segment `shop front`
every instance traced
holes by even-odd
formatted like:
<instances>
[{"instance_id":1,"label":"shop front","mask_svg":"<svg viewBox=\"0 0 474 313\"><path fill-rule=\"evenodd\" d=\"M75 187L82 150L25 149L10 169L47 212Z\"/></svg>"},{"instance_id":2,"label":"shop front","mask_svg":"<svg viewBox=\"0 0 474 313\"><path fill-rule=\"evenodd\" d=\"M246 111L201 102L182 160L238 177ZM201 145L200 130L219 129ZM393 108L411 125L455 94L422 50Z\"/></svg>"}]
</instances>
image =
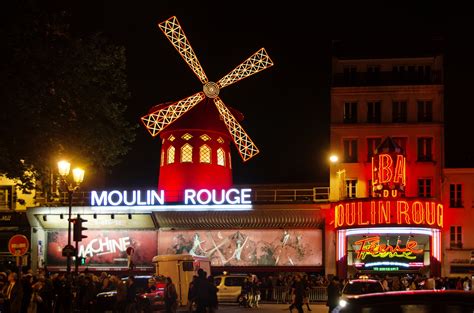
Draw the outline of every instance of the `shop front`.
<instances>
[{"instance_id":1,"label":"shop front","mask_svg":"<svg viewBox=\"0 0 474 313\"><path fill-rule=\"evenodd\" d=\"M360 199L337 202L334 206L334 223L336 234L336 250L337 272L342 277L355 276L359 274L414 273L439 275L441 268L441 230L443 226L443 206L440 202L406 198L398 200L390 199Z\"/></svg>"},{"instance_id":2,"label":"shop front","mask_svg":"<svg viewBox=\"0 0 474 313\"><path fill-rule=\"evenodd\" d=\"M213 273L218 274L224 272L282 272L287 271L324 272L324 218L319 203L277 203L253 203L253 192L238 189L220 193L202 191L188 192L187 200L177 204L168 204L163 201L162 193L154 191L115 192L91 192L89 206L72 206L72 218L79 216L87 221L82 224L88 229L84 233L87 237L77 244L78 257L85 258L78 270L128 272L131 260L134 266L133 271L150 273L154 271L153 257L157 255L186 254L210 257ZM67 229L68 207L39 207L28 209L28 218L32 226L32 242L33 268L46 268L51 271L66 271L66 258L62 254L62 250L68 243ZM134 254L129 258L126 251L131 246Z\"/></svg>"}]
</instances>

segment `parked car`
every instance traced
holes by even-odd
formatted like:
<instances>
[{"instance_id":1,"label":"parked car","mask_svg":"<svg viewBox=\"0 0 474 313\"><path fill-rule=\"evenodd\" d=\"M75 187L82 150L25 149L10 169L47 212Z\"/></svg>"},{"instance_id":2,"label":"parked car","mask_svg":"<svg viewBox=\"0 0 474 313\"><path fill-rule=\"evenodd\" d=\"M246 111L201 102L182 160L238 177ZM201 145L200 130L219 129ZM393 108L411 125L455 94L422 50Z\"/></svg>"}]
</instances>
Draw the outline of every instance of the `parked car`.
<instances>
[{"instance_id":1,"label":"parked car","mask_svg":"<svg viewBox=\"0 0 474 313\"><path fill-rule=\"evenodd\" d=\"M166 284L165 277L162 276L147 275L135 276L137 306L137 312L150 312L164 308L164 288ZM97 311L99 312L112 311L116 302L117 291L115 289L110 291L98 293L96 297L97 303ZM147 292L149 282L154 283L154 290ZM123 277L121 280L123 284L126 284L128 277Z\"/></svg>"},{"instance_id":2,"label":"parked car","mask_svg":"<svg viewBox=\"0 0 474 313\"><path fill-rule=\"evenodd\" d=\"M349 296L334 309L331 313L461 313L474 312L474 293L457 290L414 290L412 291L393 291Z\"/></svg>"},{"instance_id":3,"label":"parked car","mask_svg":"<svg viewBox=\"0 0 474 313\"><path fill-rule=\"evenodd\" d=\"M242 287L247 275L243 274L228 274L226 275L220 275L214 277L214 283L218 289L217 296L219 302L229 302L238 303L242 295Z\"/></svg>"},{"instance_id":4,"label":"parked car","mask_svg":"<svg viewBox=\"0 0 474 313\"><path fill-rule=\"evenodd\" d=\"M358 295L370 293L376 293L385 291L384 290L380 280L361 278L363 279L354 279L347 282L343 288L341 293L344 297L344 295Z\"/></svg>"}]
</instances>

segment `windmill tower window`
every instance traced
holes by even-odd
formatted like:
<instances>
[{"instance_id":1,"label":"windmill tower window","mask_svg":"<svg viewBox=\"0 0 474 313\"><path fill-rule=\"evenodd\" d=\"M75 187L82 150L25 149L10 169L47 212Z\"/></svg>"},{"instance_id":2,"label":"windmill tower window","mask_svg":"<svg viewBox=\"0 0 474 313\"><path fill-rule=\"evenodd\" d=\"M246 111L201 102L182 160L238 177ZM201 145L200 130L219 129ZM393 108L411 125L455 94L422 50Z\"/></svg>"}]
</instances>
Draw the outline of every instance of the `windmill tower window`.
<instances>
[{"instance_id":1,"label":"windmill tower window","mask_svg":"<svg viewBox=\"0 0 474 313\"><path fill-rule=\"evenodd\" d=\"M175 139L176 138L172 135L171 134L168 138L169 141L173 142Z\"/></svg>"},{"instance_id":2,"label":"windmill tower window","mask_svg":"<svg viewBox=\"0 0 474 313\"><path fill-rule=\"evenodd\" d=\"M220 147L217 151L217 164L221 166L225 166L225 153L223 149L221 148Z\"/></svg>"},{"instance_id":3,"label":"windmill tower window","mask_svg":"<svg viewBox=\"0 0 474 313\"><path fill-rule=\"evenodd\" d=\"M192 162L192 151L193 149L191 145L187 143L181 147L181 163L190 162Z\"/></svg>"},{"instance_id":4,"label":"windmill tower window","mask_svg":"<svg viewBox=\"0 0 474 313\"><path fill-rule=\"evenodd\" d=\"M200 163L211 163L211 149L210 147L206 145L202 145L200 148Z\"/></svg>"},{"instance_id":5,"label":"windmill tower window","mask_svg":"<svg viewBox=\"0 0 474 313\"><path fill-rule=\"evenodd\" d=\"M164 152L162 149L161 151L160 166L163 166L164 164Z\"/></svg>"},{"instance_id":6,"label":"windmill tower window","mask_svg":"<svg viewBox=\"0 0 474 313\"><path fill-rule=\"evenodd\" d=\"M206 134L201 135L200 138L204 141L208 141L212 139Z\"/></svg>"},{"instance_id":7,"label":"windmill tower window","mask_svg":"<svg viewBox=\"0 0 474 313\"><path fill-rule=\"evenodd\" d=\"M175 159L175 148L172 146L171 145L168 149L167 154L167 164L171 164L174 163Z\"/></svg>"},{"instance_id":8,"label":"windmill tower window","mask_svg":"<svg viewBox=\"0 0 474 313\"><path fill-rule=\"evenodd\" d=\"M232 153L228 152L228 160L229 168L232 169L231 160L231 154Z\"/></svg>"},{"instance_id":9,"label":"windmill tower window","mask_svg":"<svg viewBox=\"0 0 474 313\"><path fill-rule=\"evenodd\" d=\"M181 138L187 141L193 137L191 134L187 133L185 134L181 137Z\"/></svg>"}]
</instances>

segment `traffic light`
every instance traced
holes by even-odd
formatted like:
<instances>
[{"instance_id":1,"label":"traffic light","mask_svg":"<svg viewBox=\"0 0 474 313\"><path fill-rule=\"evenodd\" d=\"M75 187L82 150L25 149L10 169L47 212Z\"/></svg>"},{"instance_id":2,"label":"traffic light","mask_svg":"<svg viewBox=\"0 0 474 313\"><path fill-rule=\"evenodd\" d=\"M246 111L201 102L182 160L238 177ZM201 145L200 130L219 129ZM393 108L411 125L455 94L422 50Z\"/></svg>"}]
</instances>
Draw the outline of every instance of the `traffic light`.
<instances>
[{"instance_id":1,"label":"traffic light","mask_svg":"<svg viewBox=\"0 0 474 313\"><path fill-rule=\"evenodd\" d=\"M84 231L88 229L82 226L83 222L87 222L87 220L80 218L82 217L77 217L73 223L74 224L73 231L73 240L77 242L78 241L83 241L81 240L88 237L82 233Z\"/></svg>"}]
</instances>

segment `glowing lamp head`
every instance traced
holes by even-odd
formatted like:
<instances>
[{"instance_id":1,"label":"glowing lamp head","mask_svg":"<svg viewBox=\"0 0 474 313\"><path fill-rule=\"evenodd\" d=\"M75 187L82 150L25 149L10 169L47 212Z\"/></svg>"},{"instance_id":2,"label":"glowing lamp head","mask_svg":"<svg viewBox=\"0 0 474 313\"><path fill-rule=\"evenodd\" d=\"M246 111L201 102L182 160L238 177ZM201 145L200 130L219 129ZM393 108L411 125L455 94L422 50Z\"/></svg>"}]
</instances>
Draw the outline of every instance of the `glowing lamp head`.
<instances>
[{"instance_id":1,"label":"glowing lamp head","mask_svg":"<svg viewBox=\"0 0 474 313\"><path fill-rule=\"evenodd\" d=\"M332 163L336 163L340 160L339 159L337 155L331 155L329 158L330 162Z\"/></svg>"},{"instance_id":2,"label":"glowing lamp head","mask_svg":"<svg viewBox=\"0 0 474 313\"><path fill-rule=\"evenodd\" d=\"M74 182L76 182L78 184L82 183L84 178L85 171L83 169L79 168L75 168L73 171L73 176Z\"/></svg>"},{"instance_id":3,"label":"glowing lamp head","mask_svg":"<svg viewBox=\"0 0 474 313\"><path fill-rule=\"evenodd\" d=\"M70 169L70 163L66 161L63 160L58 162L58 171L61 176L65 176L69 175Z\"/></svg>"}]
</instances>

